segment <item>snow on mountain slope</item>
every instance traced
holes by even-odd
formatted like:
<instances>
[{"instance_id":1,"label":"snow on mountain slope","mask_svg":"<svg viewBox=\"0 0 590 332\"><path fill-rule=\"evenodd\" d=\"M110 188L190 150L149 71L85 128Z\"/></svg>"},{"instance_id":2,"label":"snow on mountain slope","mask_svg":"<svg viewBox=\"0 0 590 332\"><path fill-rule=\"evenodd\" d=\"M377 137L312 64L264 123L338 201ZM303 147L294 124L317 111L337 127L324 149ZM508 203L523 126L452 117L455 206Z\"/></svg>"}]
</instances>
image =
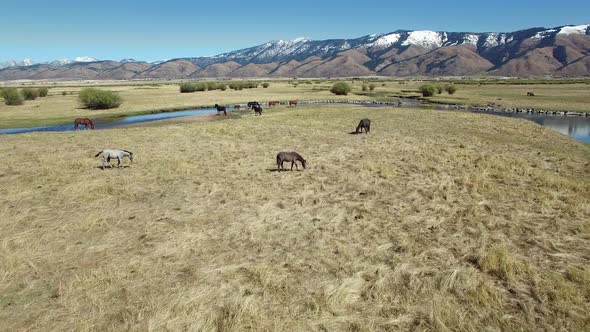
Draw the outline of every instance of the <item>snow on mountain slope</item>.
<instances>
[{"instance_id":1,"label":"snow on mountain slope","mask_svg":"<svg viewBox=\"0 0 590 332\"><path fill-rule=\"evenodd\" d=\"M575 34L585 35L589 34L589 31L590 25L580 25L576 26L565 26L561 28L558 34L568 35Z\"/></svg>"},{"instance_id":2,"label":"snow on mountain slope","mask_svg":"<svg viewBox=\"0 0 590 332\"><path fill-rule=\"evenodd\" d=\"M402 41L402 45L405 46L413 45L420 46L427 48L432 48L441 47L447 39L447 35L448 34L425 30L421 30L419 31L413 31L409 33L409 35L403 43Z\"/></svg>"}]
</instances>

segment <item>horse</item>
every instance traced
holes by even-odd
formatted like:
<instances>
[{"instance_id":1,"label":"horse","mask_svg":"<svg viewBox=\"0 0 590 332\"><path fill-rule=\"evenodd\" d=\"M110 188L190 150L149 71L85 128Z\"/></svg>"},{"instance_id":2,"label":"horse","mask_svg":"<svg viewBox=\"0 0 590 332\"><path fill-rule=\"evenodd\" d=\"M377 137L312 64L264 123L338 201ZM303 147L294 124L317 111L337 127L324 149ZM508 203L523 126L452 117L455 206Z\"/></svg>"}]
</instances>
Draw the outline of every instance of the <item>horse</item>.
<instances>
[{"instance_id":1,"label":"horse","mask_svg":"<svg viewBox=\"0 0 590 332\"><path fill-rule=\"evenodd\" d=\"M125 157L129 158L131 163L133 162L133 153L129 151L125 150L110 149L106 149L106 150L101 151L94 156L97 157L102 154L103 156L102 162L103 168L104 169L107 165L111 168L112 168L112 164L110 164L110 160L113 159L117 159L118 161L117 167L121 166L121 162Z\"/></svg>"},{"instance_id":2,"label":"horse","mask_svg":"<svg viewBox=\"0 0 590 332\"><path fill-rule=\"evenodd\" d=\"M278 172L279 172L284 169L283 164L285 161L289 162L290 160L291 164L291 171L292 171L294 164L298 170L297 162L296 164L297 161L301 162L302 165L305 170L306 166L306 161L302 156L295 152L279 152L276 157L277 167Z\"/></svg>"},{"instance_id":3,"label":"horse","mask_svg":"<svg viewBox=\"0 0 590 332\"><path fill-rule=\"evenodd\" d=\"M371 122L369 119L365 118L361 120L360 121L356 128L355 132L358 133L362 133L363 127L365 130L365 134L369 134L367 133L370 132L370 128Z\"/></svg>"},{"instance_id":4,"label":"horse","mask_svg":"<svg viewBox=\"0 0 590 332\"><path fill-rule=\"evenodd\" d=\"M261 104L256 101L250 101L252 102L248 102L247 105L248 109L253 109L253 107L257 105L260 106L260 105Z\"/></svg>"},{"instance_id":5,"label":"horse","mask_svg":"<svg viewBox=\"0 0 590 332\"><path fill-rule=\"evenodd\" d=\"M233 109L236 110L240 110L241 106L238 104L237 104L233 106Z\"/></svg>"},{"instance_id":6,"label":"horse","mask_svg":"<svg viewBox=\"0 0 590 332\"><path fill-rule=\"evenodd\" d=\"M288 103L289 106L295 106L293 107L298 106L296 105L300 102L297 100L290 100Z\"/></svg>"},{"instance_id":7,"label":"horse","mask_svg":"<svg viewBox=\"0 0 590 332\"><path fill-rule=\"evenodd\" d=\"M527 92L527 96L534 96L536 95L532 92Z\"/></svg>"},{"instance_id":8,"label":"horse","mask_svg":"<svg viewBox=\"0 0 590 332\"><path fill-rule=\"evenodd\" d=\"M258 115L260 115L261 117L263 109L262 108L260 105L256 105L253 107L254 113L255 111L255 116Z\"/></svg>"},{"instance_id":9,"label":"horse","mask_svg":"<svg viewBox=\"0 0 590 332\"><path fill-rule=\"evenodd\" d=\"M269 101L268 104L269 108L270 107L277 105L280 105L280 101Z\"/></svg>"},{"instance_id":10,"label":"horse","mask_svg":"<svg viewBox=\"0 0 590 332\"><path fill-rule=\"evenodd\" d=\"M218 113L223 112L224 115L227 115L226 108L225 106L221 106L217 104L215 104L215 108L217 109L217 114L220 114Z\"/></svg>"},{"instance_id":11,"label":"horse","mask_svg":"<svg viewBox=\"0 0 590 332\"><path fill-rule=\"evenodd\" d=\"M88 118L76 118L75 121L75 126L74 130L78 130L79 125L84 125L86 130L90 126L91 129L95 129L94 125L92 120Z\"/></svg>"}]
</instances>

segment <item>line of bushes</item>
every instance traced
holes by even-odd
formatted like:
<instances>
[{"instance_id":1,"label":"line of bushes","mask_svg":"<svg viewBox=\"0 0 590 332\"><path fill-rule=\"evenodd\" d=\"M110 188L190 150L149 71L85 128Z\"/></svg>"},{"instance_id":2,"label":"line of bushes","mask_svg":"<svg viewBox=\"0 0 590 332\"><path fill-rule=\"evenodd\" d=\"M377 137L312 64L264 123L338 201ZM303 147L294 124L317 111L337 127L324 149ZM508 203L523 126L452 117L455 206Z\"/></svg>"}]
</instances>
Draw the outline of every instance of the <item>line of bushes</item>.
<instances>
[{"instance_id":1,"label":"line of bushes","mask_svg":"<svg viewBox=\"0 0 590 332\"><path fill-rule=\"evenodd\" d=\"M94 88L83 88L79 93L79 100L86 108L91 109L110 109L119 107L122 103L122 99L120 95L112 91L106 90L102 90Z\"/></svg>"},{"instance_id":2,"label":"line of bushes","mask_svg":"<svg viewBox=\"0 0 590 332\"><path fill-rule=\"evenodd\" d=\"M19 90L13 87L9 87L7 88L2 88L0 91L0 96L3 98L6 105L15 106L22 105L25 100L34 100L39 97L46 97L48 94L48 88L23 88Z\"/></svg>"},{"instance_id":3,"label":"line of bushes","mask_svg":"<svg viewBox=\"0 0 590 332\"><path fill-rule=\"evenodd\" d=\"M449 95L453 95L457 90L456 86L452 84L445 85L445 86L441 85L429 84L424 84L419 87L419 90L423 96L424 97L430 97L434 96L435 93L440 94L442 94L445 90Z\"/></svg>"},{"instance_id":4,"label":"line of bushes","mask_svg":"<svg viewBox=\"0 0 590 332\"><path fill-rule=\"evenodd\" d=\"M189 93L201 91L206 91L219 90L224 91L228 88L235 90L239 90L257 88L259 87L260 83L251 81L237 81L235 82L231 82L228 84L224 82L189 82L180 84L180 93ZM267 82L261 84L263 88L268 88L271 84Z\"/></svg>"}]
</instances>

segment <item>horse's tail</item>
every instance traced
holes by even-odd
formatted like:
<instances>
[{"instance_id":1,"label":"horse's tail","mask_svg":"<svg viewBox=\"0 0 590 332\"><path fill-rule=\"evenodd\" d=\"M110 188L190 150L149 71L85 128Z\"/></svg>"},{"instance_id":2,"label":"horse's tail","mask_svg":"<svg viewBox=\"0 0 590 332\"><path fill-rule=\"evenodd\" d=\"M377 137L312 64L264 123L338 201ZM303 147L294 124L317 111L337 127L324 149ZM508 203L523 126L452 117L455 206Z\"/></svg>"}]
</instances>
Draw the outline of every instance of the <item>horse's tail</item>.
<instances>
[{"instance_id":1,"label":"horse's tail","mask_svg":"<svg viewBox=\"0 0 590 332\"><path fill-rule=\"evenodd\" d=\"M96 129L95 128L93 121L89 119L89 123L92 129Z\"/></svg>"},{"instance_id":2,"label":"horse's tail","mask_svg":"<svg viewBox=\"0 0 590 332\"><path fill-rule=\"evenodd\" d=\"M97 157L104 152L102 151L101 151L94 156Z\"/></svg>"}]
</instances>

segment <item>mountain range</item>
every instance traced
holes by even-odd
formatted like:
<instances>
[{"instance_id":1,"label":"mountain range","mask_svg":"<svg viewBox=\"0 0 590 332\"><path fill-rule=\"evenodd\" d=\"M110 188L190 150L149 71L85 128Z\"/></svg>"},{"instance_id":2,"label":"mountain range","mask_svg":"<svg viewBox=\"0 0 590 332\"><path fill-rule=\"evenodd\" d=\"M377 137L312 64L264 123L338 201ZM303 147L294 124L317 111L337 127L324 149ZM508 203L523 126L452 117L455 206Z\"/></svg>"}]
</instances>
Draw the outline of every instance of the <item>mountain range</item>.
<instances>
[{"instance_id":1,"label":"mountain range","mask_svg":"<svg viewBox=\"0 0 590 332\"><path fill-rule=\"evenodd\" d=\"M434 31L420 30L416 31L402 30L384 34L374 34L354 39L311 40L304 38L273 41L257 46L209 57L181 58L152 63L128 59L117 61L80 58L35 64L28 60L5 63L5 68L0 69L0 80L41 79L65 80L100 79L186 79L232 77L342 77L375 75L386 76L454 76L487 75L528 77L533 76L555 76L559 77L590 76L590 24L549 28L534 28L506 33L479 33Z\"/></svg>"}]
</instances>

